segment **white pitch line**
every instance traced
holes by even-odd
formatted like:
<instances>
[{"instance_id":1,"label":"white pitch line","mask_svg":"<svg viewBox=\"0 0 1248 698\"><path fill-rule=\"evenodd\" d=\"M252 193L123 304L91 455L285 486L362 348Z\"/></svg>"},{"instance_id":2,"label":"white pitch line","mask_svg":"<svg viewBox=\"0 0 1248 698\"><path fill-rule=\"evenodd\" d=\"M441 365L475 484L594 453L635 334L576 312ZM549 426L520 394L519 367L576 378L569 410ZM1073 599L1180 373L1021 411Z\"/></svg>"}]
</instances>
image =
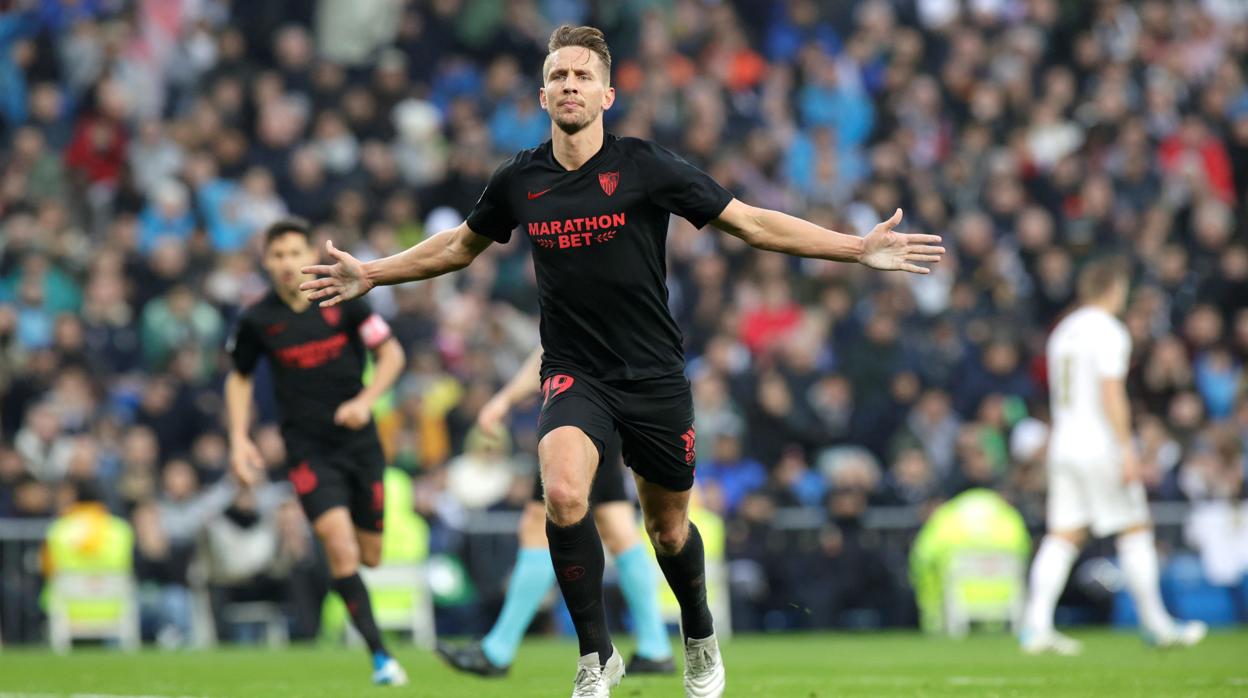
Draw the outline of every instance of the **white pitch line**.
<instances>
[{"instance_id":1,"label":"white pitch line","mask_svg":"<svg viewBox=\"0 0 1248 698\"><path fill-rule=\"evenodd\" d=\"M958 686L986 686L999 687L1011 685L1039 685L1049 682L1045 679L1034 677L999 677L985 676L981 677L965 676L950 676L945 679L948 684Z\"/></svg>"},{"instance_id":2,"label":"white pitch line","mask_svg":"<svg viewBox=\"0 0 1248 698\"><path fill-rule=\"evenodd\" d=\"M137 695L121 694L77 693L42 693L20 692L0 692L0 698L200 698L191 696L166 696L150 694Z\"/></svg>"}]
</instances>

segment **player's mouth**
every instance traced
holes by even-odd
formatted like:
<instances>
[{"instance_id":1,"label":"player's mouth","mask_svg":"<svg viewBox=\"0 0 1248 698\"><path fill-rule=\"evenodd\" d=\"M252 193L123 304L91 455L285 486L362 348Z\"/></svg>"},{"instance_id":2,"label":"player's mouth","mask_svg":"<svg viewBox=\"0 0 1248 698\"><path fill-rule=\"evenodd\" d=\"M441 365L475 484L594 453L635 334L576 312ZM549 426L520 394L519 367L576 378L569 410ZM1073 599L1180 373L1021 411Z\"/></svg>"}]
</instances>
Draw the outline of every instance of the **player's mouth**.
<instances>
[{"instance_id":1,"label":"player's mouth","mask_svg":"<svg viewBox=\"0 0 1248 698\"><path fill-rule=\"evenodd\" d=\"M559 102L558 106L563 109L580 108L582 105L578 102L570 100L567 100Z\"/></svg>"}]
</instances>

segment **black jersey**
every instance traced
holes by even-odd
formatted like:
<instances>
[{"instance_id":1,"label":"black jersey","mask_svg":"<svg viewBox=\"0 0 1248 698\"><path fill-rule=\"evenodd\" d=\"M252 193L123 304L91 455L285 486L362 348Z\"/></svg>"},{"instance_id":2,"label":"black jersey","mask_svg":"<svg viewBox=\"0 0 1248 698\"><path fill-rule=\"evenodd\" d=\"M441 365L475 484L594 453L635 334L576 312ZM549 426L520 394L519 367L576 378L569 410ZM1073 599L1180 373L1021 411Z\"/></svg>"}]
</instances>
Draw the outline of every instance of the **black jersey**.
<instances>
[{"instance_id":1,"label":"black jersey","mask_svg":"<svg viewBox=\"0 0 1248 698\"><path fill-rule=\"evenodd\" d=\"M283 434L288 441L292 438L334 443L370 435L376 439L375 429L352 430L334 424L333 417L339 405L356 396L361 390L367 349L376 347L390 337L389 327L361 298L324 308L314 304L298 313L283 301L274 290L242 312L226 347L239 373L250 376L261 356L267 356L272 366Z\"/></svg>"},{"instance_id":2,"label":"black jersey","mask_svg":"<svg viewBox=\"0 0 1248 698\"><path fill-rule=\"evenodd\" d=\"M605 382L631 381L683 373L684 359L681 334L667 306L665 246L670 213L680 215L699 228L720 215L733 196L705 173L669 151L649 141L605 135L602 149L576 171L567 171L554 159L551 142L517 154L495 172L466 222L475 233L506 243L518 225L531 239L538 284L545 367L582 370Z\"/></svg>"}]
</instances>

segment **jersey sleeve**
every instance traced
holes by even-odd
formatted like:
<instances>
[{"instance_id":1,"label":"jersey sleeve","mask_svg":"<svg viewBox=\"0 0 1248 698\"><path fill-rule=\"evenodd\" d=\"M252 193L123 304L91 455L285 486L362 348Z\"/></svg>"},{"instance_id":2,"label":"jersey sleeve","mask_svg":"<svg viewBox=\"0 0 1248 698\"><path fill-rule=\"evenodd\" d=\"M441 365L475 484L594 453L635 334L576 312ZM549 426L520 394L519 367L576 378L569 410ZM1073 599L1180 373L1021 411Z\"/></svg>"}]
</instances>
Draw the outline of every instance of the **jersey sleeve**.
<instances>
[{"instance_id":1,"label":"jersey sleeve","mask_svg":"<svg viewBox=\"0 0 1248 698\"><path fill-rule=\"evenodd\" d=\"M1131 347L1129 335L1124 328L1115 324L1107 324L1097 351L1096 359L1097 371L1100 377L1105 378L1117 379L1124 378L1128 372Z\"/></svg>"},{"instance_id":2,"label":"jersey sleeve","mask_svg":"<svg viewBox=\"0 0 1248 698\"><path fill-rule=\"evenodd\" d=\"M475 233L489 238L500 243L508 242L517 223L516 217L508 200L507 192L515 162L514 157L498 167L489 180L483 192L466 219L469 228Z\"/></svg>"},{"instance_id":3,"label":"jersey sleeve","mask_svg":"<svg viewBox=\"0 0 1248 698\"><path fill-rule=\"evenodd\" d=\"M731 193L710 176L679 156L654 143L642 140L640 164L648 185L650 198L660 207L687 220L697 228L701 228L721 214L733 197Z\"/></svg>"},{"instance_id":4,"label":"jersey sleeve","mask_svg":"<svg viewBox=\"0 0 1248 698\"><path fill-rule=\"evenodd\" d=\"M253 323L249 319L246 312L240 316L227 340L226 349L232 360L235 369L240 374L249 375L253 372L260 358L263 354L264 349Z\"/></svg>"},{"instance_id":5,"label":"jersey sleeve","mask_svg":"<svg viewBox=\"0 0 1248 698\"><path fill-rule=\"evenodd\" d=\"M346 304L344 309L348 329L355 332L367 348L374 349L381 345L392 336L391 328L383 317L373 311L370 304L365 300L358 298Z\"/></svg>"}]
</instances>

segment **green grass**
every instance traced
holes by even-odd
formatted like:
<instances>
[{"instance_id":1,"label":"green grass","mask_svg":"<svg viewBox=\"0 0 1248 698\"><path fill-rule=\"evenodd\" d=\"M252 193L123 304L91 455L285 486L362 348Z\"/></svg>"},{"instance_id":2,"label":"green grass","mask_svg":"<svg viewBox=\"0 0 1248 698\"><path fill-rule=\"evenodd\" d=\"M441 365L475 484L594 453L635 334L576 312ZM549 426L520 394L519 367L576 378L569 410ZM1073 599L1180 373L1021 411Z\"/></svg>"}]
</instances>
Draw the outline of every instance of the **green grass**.
<instances>
[{"instance_id":1,"label":"green grass","mask_svg":"<svg viewBox=\"0 0 1248 698\"><path fill-rule=\"evenodd\" d=\"M1248 631L1214 634L1198 648L1163 652L1145 648L1133 635L1105 632L1075 633L1087 643L1083 658L1024 657L1006 636L981 636L962 641L929 639L915 634L740 636L724 646L730 697L821 698L844 696L1248 696ZM0 654L0 698L46 698L123 696L229 698L241 697L292 698L397 695L455 698L545 698L569 695L576 649L568 642L543 640L526 643L509 678L491 681L454 674L429 654L406 646L399 654L414 682L406 689L384 690L367 686L367 663L362 651L330 648L294 648L282 651L240 647L210 652L163 653L152 651L129 656L98 649L80 650L65 658L34 650L7 648ZM614 697L682 697L678 677L627 677Z\"/></svg>"}]
</instances>

